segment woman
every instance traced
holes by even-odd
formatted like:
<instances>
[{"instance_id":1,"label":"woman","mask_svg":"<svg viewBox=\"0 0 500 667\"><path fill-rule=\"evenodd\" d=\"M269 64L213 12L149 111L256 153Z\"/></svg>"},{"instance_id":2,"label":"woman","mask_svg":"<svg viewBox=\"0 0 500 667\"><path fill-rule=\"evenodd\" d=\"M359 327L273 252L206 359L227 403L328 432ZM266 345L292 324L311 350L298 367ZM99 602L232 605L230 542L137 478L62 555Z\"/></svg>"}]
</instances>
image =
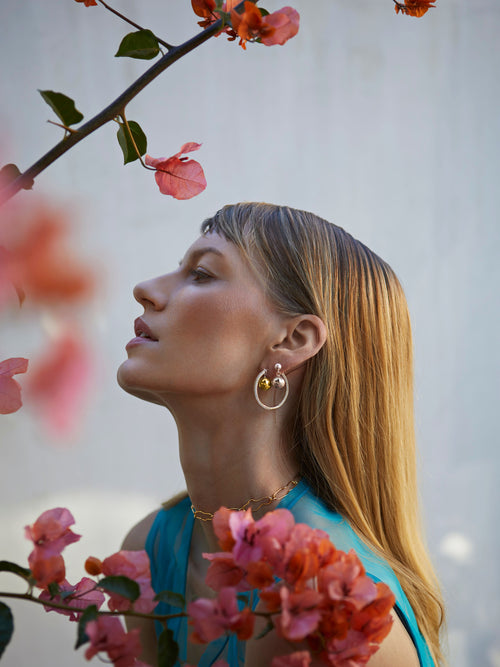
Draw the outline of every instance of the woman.
<instances>
[{"instance_id":1,"label":"woman","mask_svg":"<svg viewBox=\"0 0 500 667\"><path fill-rule=\"evenodd\" d=\"M167 407L174 417L179 431L179 451L189 496L175 499L136 526L125 540L124 549L147 549L151 558L154 588L177 590L190 599L211 594L204 581L208 563L200 554L218 549L209 519L220 506L240 508L250 499L265 498L268 502L257 515L280 506L291 510L296 520L326 530L339 550L355 549L372 579L385 581L397 596L392 631L369 663L370 667L428 666L442 662L438 636L444 612L436 580L422 541L418 519L415 468L412 383L412 349L410 325L403 289L388 265L343 230L307 212L265 204L248 203L225 207L202 225L202 236L192 245L176 272L137 285L133 294L145 312L136 322L136 337L127 345L128 358L119 369L118 380L125 391ZM186 622L178 621L171 626L180 645L180 660L206 667L222 656L232 667L269 665L272 657L290 651L272 632L263 639L245 643L223 639L204 647L188 644ZM146 623L142 634L149 637L143 658L154 665L156 649L153 628ZM268 382L278 386L266 392Z\"/></svg>"}]
</instances>

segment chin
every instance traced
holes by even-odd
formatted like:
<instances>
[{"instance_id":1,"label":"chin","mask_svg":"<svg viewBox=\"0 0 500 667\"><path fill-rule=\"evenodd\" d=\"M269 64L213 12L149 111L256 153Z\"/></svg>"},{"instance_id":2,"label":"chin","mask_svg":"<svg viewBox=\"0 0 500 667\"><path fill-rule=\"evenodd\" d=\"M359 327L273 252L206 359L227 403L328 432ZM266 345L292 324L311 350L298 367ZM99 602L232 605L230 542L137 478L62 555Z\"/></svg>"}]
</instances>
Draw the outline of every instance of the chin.
<instances>
[{"instance_id":1,"label":"chin","mask_svg":"<svg viewBox=\"0 0 500 667\"><path fill-rule=\"evenodd\" d=\"M117 374L117 381L119 385L123 390L132 395L143 400L157 404L164 405L157 392L141 385L136 376L131 369L127 368L128 364L128 360L125 360L118 369Z\"/></svg>"}]
</instances>

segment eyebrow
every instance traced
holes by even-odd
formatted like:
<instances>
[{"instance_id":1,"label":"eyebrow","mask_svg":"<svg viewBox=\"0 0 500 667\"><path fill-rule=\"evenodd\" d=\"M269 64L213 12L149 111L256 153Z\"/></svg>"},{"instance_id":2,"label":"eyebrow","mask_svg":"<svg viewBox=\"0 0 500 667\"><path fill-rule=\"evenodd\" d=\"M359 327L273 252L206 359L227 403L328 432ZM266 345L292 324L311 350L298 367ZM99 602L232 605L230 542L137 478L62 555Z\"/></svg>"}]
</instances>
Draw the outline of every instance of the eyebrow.
<instances>
[{"instance_id":1,"label":"eyebrow","mask_svg":"<svg viewBox=\"0 0 500 667\"><path fill-rule=\"evenodd\" d=\"M208 246L192 251L188 257L185 257L179 261L179 265L182 265L183 261L188 260L192 262L198 261L202 256L208 253L211 253L224 258L224 254L218 249L214 247Z\"/></svg>"}]
</instances>

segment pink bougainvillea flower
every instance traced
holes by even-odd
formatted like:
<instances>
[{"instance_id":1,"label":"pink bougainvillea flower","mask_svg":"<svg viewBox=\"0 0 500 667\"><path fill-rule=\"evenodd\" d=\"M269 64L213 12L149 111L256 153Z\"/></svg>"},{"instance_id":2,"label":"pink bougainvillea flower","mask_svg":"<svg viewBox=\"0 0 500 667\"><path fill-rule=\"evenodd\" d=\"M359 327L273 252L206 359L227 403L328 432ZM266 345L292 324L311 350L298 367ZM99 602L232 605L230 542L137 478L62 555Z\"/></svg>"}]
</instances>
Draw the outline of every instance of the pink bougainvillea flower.
<instances>
[{"instance_id":1,"label":"pink bougainvillea flower","mask_svg":"<svg viewBox=\"0 0 500 667\"><path fill-rule=\"evenodd\" d=\"M93 6L97 6L97 4L96 0L76 0L76 2L83 2L86 7Z\"/></svg>"},{"instance_id":2,"label":"pink bougainvillea flower","mask_svg":"<svg viewBox=\"0 0 500 667\"><path fill-rule=\"evenodd\" d=\"M89 638L90 642L90 647L86 649L85 656L88 661L97 654L105 651L115 667L133 667L142 650L139 638L139 629L134 629L127 633L118 618L114 617L99 616L97 620L88 622L85 627L85 631Z\"/></svg>"},{"instance_id":3,"label":"pink bougainvillea flower","mask_svg":"<svg viewBox=\"0 0 500 667\"><path fill-rule=\"evenodd\" d=\"M235 542L232 552L236 563L244 567L251 562L258 562L264 555L272 562L279 559L282 555L282 544L286 543L294 524L293 516L288 510L279 509L267 514L257 522L253 519L251 509L244 512L233 512L229 520L230 529Z\"/></svg>"},{"instance_id":4,"label":"pink bougainvillea flower","mask_svg":"<svg viewBox=\"0 0 500 667\"><path fill-rule=\"evenodd\" d=\"M274 657L271 663L271 667L310 667L311 663L311 656L309 651L299 651L287 655Z\"/></svg>"},{"instance_id":5,"label":"pink bougainvillea flower","mask_svg":"<svg viewBox=\"0 0 500 667\"><path fill-rule=\"evenodd\" d=\"M43 549L35 546L28 559L29 566L31 570L32 575L36 582L36 586L40 588L47 588L50 584L62 582L65 578L66 573L64 560L61 554L53 552L50 548Z\"/></svg>"},{"instance_id":6,"label":"pink bougainvillea flower","mask_svg":"<svg viewBox=\"0 0 500 667\"><path fill-rule=\"evenodd\" d=\"M335 665L335 667L351 667L366 664L371 656L378 650L379 646L371 643L362 632L350 629L347 633L346 637L342 639L335 638L328 640L327 638L326 649L322 656L328 664Z\"/></svg>"},{"instance_id":7,"label":"pink bougainvillea flower","mask_svg":"<svg viewBox=\"0 0 500 667\"><path fill-rule=\"evenodd\" d=\"M213 529L219 543L220 548L224 551L231 551L235 543L231 530L229 522L231 515L234 512L225 507L222 507L215 512L212 524Z\"/></svg>"},{"instance_id":8,"label":"pink bougainvillea flower","mask_svg":"<svg viewBox=\"0 0 500 667\"><path fill-rule=\"evenodd\" d=\"M25 536L33 542L35 546L42 548L49 548L55 552L61 552L66 546L79 540L81 536L74 533L70 528L75 522L74 517L68 509L64 508L56 508L46 511L41 514L32 525L25 527Z\"/></svg>"},{"instance_id":9,"label":"pink bougainvillea flower","mask_svg":"<svg viewBox=\"0 0 500 667\"><path fill-rule=\"evenodd\" d=\"M263 18L267 25L274 28L274 32L267 36L262 36L262 43L267 46L276 45L282 45L287 41L298 33L300 21L300 16L296 10L290 7L283 7L282 9L274 12Z\"/></svg>"},{"instance_id":10,"label":"pink bougainvillea flower","mask_svg":"<svg viewBox=\"0 0 500 667\"><path fill-rule=\"evenodd\" d=\"M232 555L225 552L218 552L216 553L203 553L203 557L211 561L205 580L206 584L216 591L220 591L223 587L237 587L243 579L245 575L245 571L235 563Z\"/></svg>"},{"instance_id":11,"label":"pink bougainvillea flower","mask_svg":"<svg viewBox=\"0 0 500 667\"><path fill-rule=\"evenodd\" d=\"M66 215L49 207L43 201L32 205L13 206L1 212L0 229L2 237L2 243L6 248L2 253L2 267L0 273L0 297L6 298L8 285L26 293L26 297L41 303L49 303L72 302L89 296L93 286L93 279L90 271L78 262L67 242L69 223Z\"/></svg>"},{"instance_id":12,"label":"pink bougainvillea flower","mask_svg":"<svg viewBox=\"0 0 500 667\"><path fill-rule=\"evenodd\" d=\"M61 592L65 594L64 598L60 595L53 596L45 589L38 598L47 602L44 608L47 612L54 611L63 615L69 616L69 621L78 621L82 614L84 609L91 605L96 605L99 610L105 600L104 594L100 591L96 589L96 581L85 577L73 587L69 582L65 580L59 584ZM50 603L62 603L73 608L75 611L59 609L52 607Z\"/></svg>"},{"instance_id":13,"label":"pink bougainvillea flower","mask_svg":"<svg viewBox=\"0 0 500 667\"><path fill-rule=\"evenodd\" d=\"M33 366L32 372L28 375L26 385L26 396L39 412L50 431L57 435L66 435L75 429L84 406L84 398L90 382L91 370L90 354L87 347L76 333L68 329L52 341L50 347Z\"/></svg>"},{"instance_id":14,"label":"pink bougainvillea flower","mask_svg":"<svg viewBox=\"0 0 500 667\"><path fill-rule=\"evenodd\" d=\"M18 382L13 379L13 375L25 373L28 367L28 360L24 358L10 358L0 362L0 414L8 414L16 412L22 406L21 393L21 388Z\"/></svg>"},{"instance_id":15,"label":"pink bougainvillea flower","mask_svg":"<svg viewBox=\"0 0 500 667\"><path fill-rule=\"evenodd\" d=\"M375 600L353 615L352 624L353 629L362 631L367 638L372 642L380 643L387 635L391 628L393 621L390 613L395 603L395 599L394 595L388 586L382 582L376 583L377 591L377 596Z\"/></svg>"},{"instance_id":16,"label":"pink bougainvillea flower","mask_svg":"<svg viewBox=\"0 0 500 667\"><path fill-rule=\"evenodd\" d=\"M195 14L203 19L197 23L203 28L208 27L221 18L219 14L216 10L217 6L215 0L191 0L192 7ZM237 34L230 25L226 25L217 33L214 35L217 37L224 32L228 35L228 40L233 41L237 38ZM233 7L241 0L228 0L222 4L221 11L224 12L230 12Z\"/></svg>"},{"instance_id":17,"label":"pink bougainvillea flower","mask_svg":"<svg viewBox=\"0 0 500 667\"><path fill-rule=\"evenodd\" d=\"M81 536L73 533L69 527L74 524L74 518L66 508L56 508L45 512L30 526L25 526L25 536L34 543L34 548L28 558L28 562L37 586L44 589L53 582L60 583L65 579L65 564L61 553L66 546L79 540Z\"/></svg>"},{"instance_id":18,"label":"pink bougainvillea flower","mask_svg":"<svg viewBox=\"0 0 500 667\"><path fill-rule=\"evenodd\" d=\"M316 630L321 617L321 612L318 608L322 601L323 597L320 593L312 589L308 589L304 591L296 593L291 592L286 586L281 586L280 591L281 604L282 612L275 621L278 633L286 639L293 641L298 641L303 639Z\"/></svg>"},{"instance_id":19,"label":"pink bougainvillea flower","mask_svg":"<svg viewBox=\"0 0 500 667\"><path fill-rule=\"evenodd\" d=\"M214 12L216 8L216 4L215 0L191 0L192 8L195 14L204 20L198 22L198 26L199 25L204 28L207 27L213 23L219 18Z\"/></svg>"},{"instance_id":20,"label":"pink bougainvillea flower","mask_svg":"<svg viewBox=\"0 0 500 667\"><path fill-rule=\"evenodd\" d=\"M108 603L109 607L112 611L127 611L133 606L134 610L140 613L151 613L158 603L154 601L155 593L151 586L150 564L148 555L144 550L140 551L129 551L123 550L106 558L102 563L102 573L106 576L125 576L135 581L139 585L140 591L140 597L133 603L125 597L115 593L109 594L110 598Z\"/></svg>"},{"instance_id":21,"label":"pink bougainvillea flower","mask_svg":"<svg viewBox=\"0 0 500 667\"><path fill-rule=\"evenodd\" d=\"M193 629L190 638L194 643L207 643L221 636L226 632L235 632L239 640L247 640L253 635L254 615L247 607L240 612L237 601L236 590L233 586L222 589L216 599L200 598L189 604L187 609L189 617L189 622Z\"/></svg>"},{"instance_id":22,"label":"pink bougainvillea flower","mask_svg":"<svg viewBox=\"0 0 500 667\"><path fill-rule=\"evenodd\" d=\"M416 17L421 17L427 12L429 8L435 7L434 0L406 0L403 3L395 1L395 9L396 13L402 12L403 14Z\"/></svg>"},{"instance_id":23,"label":"pink bougainvillea flower","mask_svg":"<svg viewBox=\"0 0 500 667\"><path fill-rule=\"evenodd\" d=\"M322 569L319 575L319 590L325 591L331 601L341 601L345 604L351 605L357 610L361 609L375 600L377 596L377 588L374 582L366 576L362 563L352 549L348 554L342 552L336 562Z\"/></svg>"},{"instance_id":24,"label":"pink bougainvillea flower","mask_svg":"<svg viewBox=\"0 0 500 667\"><path fill-rule=\"evenodd\" d=\"M266 16L262 16L260 10L254 3L247 0L244 4L244 10L241 14L232 8L231 13L231 20L233 28L239 37L241 46L245 48L246 41L252 41L259 40L264 44L268 46L277 44L282 45L289 39L297 34L299 29L300 17L297 11L289 7L285 7Z\"/></svg>"},{"instance_id":25,"label":"pink bougainvillea flower","mask_svg":"<svg viewBox=\"0 0 500 667\"><path fill-rule=\"evenodd\" d=\"M201 193L206 187L206 180L202 167L197 161L181 156L185 153L191 152L199 149L202 145L194 142L190 142L183 145L179 152L168 158L160 158L156 159L146 154L145 160L145 164L156 169L155 178L161 193L173 196L175 198L181 200L189 199Z\"/></svg>"}]
</instances>

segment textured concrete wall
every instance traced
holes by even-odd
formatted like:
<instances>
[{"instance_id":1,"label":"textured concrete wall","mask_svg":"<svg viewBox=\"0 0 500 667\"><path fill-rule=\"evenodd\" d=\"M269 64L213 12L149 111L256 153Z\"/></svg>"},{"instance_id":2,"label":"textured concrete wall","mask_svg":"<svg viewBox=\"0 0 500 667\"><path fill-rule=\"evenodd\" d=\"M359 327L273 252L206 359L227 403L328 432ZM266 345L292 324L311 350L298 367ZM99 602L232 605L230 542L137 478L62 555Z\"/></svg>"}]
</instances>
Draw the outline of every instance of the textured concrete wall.
<instances>
[{"instance_id":1,"label":"textured concrete wall","mask_svg":"<svg viewBox=\"0 0 500 667\"><path fill-rule=\"evenodd\" d=\"M123 168L113 126L103 128L52 166L37 180L36 191L51 195L72 211L81 254L95 256L102 276L98 297L83 318L99 369L81 430L72 441L54 444L27 411L1 419L0 471L1 557L23 561L30 550L21 529L46 508L64 504L74 512L83 541L67 549L70 581L81 577L83 560L89 553L102 557L117 549L126 530L137 518L183 487L173 422L166 412L122 394L113 379L139 310L130 293L135 282L173 268L197 233L199 222L226 202L257 199L307 208L343 226L389 261L403 280L412 312L416 355L416 397L422 496L430 549L440 573L448 603L451 663L456 667L499 666L500 659L498 558L499 465L497 423L499 396L499 268L500 12L499 0L442 0L421 20L396 16L390 0L295 0L303 21L298 37L282 47L249 46L247 52L219 37L175 65L129 106L128 115L142 124L149 137L149 151L153 156L171 155L186 141L204 142L198 155L210 184L203 195L180 203L159 194L151 174L132 164ZM0 154L26 168L59 139L59 131L44 121L52 116L35 89L55 89L73 97L87 118L113 99L144 69L144 63L112 57L127 28L100 7L88 8L74 2L1 0L0 7ZM19 603L16 607L16 634L2 661L8 667L32 664L59 667L83 665L83 656L72 651L74 627L55 615ZM115 6L168 40L179 43L197 30L188 0L149 3L123 0ZM30 355L41 341L38 321L1 316L0 357ZM0 574L0 590L10 583ZM270 11L282 5L269 1Z\"/></svg>"}]
</instances>

